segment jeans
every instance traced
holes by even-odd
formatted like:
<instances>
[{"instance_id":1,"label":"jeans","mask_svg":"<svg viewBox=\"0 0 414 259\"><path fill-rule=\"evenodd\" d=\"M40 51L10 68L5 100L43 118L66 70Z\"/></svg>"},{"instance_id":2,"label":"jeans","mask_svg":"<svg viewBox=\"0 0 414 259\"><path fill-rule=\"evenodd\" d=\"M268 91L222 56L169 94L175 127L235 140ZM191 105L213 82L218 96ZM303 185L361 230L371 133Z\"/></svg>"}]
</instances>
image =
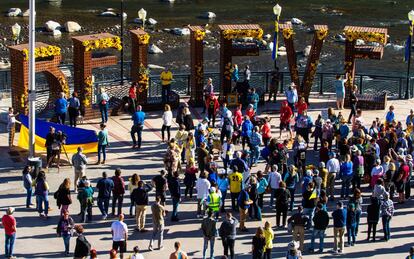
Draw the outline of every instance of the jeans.
<instances>
[{"instance_id":1,"label":"jeans","mask_svg":"<svg viewBox=\"0 0 414 259\"><path fill-rule=\"evenodd\" d=\"M162 102L164 103L168 103L169 101L169 97L171 89L171 84L167 84L169 85L163 85L162 88Z\"/></svg>"},{"instance_id":2,"label":"jeans","mask_svg":"<svg viewBox=\"0 0 414 259\"><path fill-rule=\"evenodd\" d=\"M124 194L113 194L112 205L112 214L114 214L115 216L115 208L117 203L118 203L117 210L118 210L118 214L117 215L120 215L122 212L123 200Z\"/></svg>"},{"instance_id":3,"label":"jeans","mask_svg":"<svg viewBox=\"0 0 414 259\"><path fill-rule=\"evenodd\" d=\"M161 129L162 137L162 139L164 142L165 130L167 131L167 141L171 140L170 139L170 130L171 126L169 126L163 125Z\"/></svg>"},{"instance_id":4,"label":"jeans","mask_svg":"<svg viewBox=\"0 0 414 259\"><path fill-rule=\"evenodd\" d=\"M348 118L348 122L350 122L352 118L352 117L356 115L356 111L357 107L356 109L357 104L355 103L351 104L353 103L350 104L351 111Z\"/></svg>"},{"instance_id":5,"label":"jeans","mask_svg":"<svg viewBox=\"0 0 414 259\"><path fill-rule=\"evenodd\" d=\"M311 235L311 240L310 249L313 250L314 250L314 248L315 238L318 237L319 239L319 250L322 251L323 251L324 244L325 230L313 229L312 236Z\"/></svg>"},{"instance_id":6,"label":"jeans","mask_svg":"<svg viewBox=\"0 0 414 259\"><path fill-rule=\"evenodd\" d=\"M303 214L308 216L309 220L309 226L312 226L313 218L315 210L315 208L303 208Z\"/></svg>"},{"instance_id":7,"label":"jeans","mask_svg":"<svg viewBox=\"0 0 414 259\"><path fill-rule=\"evenodd\" d=\"M221 190L222 195L221 200L221 212L225 212L225 202L227 194L227 190Z\"/></svg>"},{"instance_id":8,"label":"jeans","mask_svg":"<svg viewBox=\"0 0 414 259\"><path fill-rule=\"evenodd\" d=\"M62 236L64 244L65 249L65 253L69 253L70 247L70 238L71 238L70 234L66 233L64 234L62 234Z\"/></svg>"},{"instance_id":9,"label":"jeans","mask_svg":"<svg viewBox=\"0 0 414 259\"><path fill-rule=\"evenodd\" d=\"M252 164L257 164L260 154L260 146L259 145L251 147L253 148L252 151Z\"/></svg>"},{"instance_id":10,"label":"jeans","mask_svg":"<svg viewBox=\"0 0 414 259\"><path fill-rule=\"evenodd\" d=\"M108 104L99 104L100 111L101 115L101 121L102 123L106 123L108 120Z\"/></svg>"},{"instance_id":11,"label":"jeans","mask_svg":"<svg viewBox=\"0 0 414 259\"><path fill-rule=\"evenodd\" d=\"M224 255L227 256L227 258L232 259L236 258L235 257L234 253L235 239L225 238L223 238L222 241L223 246L224 250ZM230 258L229 256L228 258L229 251L230 249Z\"/></svg>"},{"instance_id":12,"label":"jeans","mask_svg":"<svg viewBox=\"0 0 414 259\"><path fill-rule=\"evenodd\" d=\"M210 258L214 258L214 250L215 238L214 236L212 237L204 237L203 254L203 259L206 259L206 253L208 246L209 241L210 243Z\"/></svg>"},{"instance_id":13,"label":"jeans","mask_svg":"<svg viewBox=\"0 0 414 259\"><path fill-rule=\"evenodd\" d=\"M290 194L290 206L289 210L292 211L293 209L294 203L295 191L295 187L291 188L288 187L287 189L289 190Z\"/></svg>"},{"instance_id":14,"label":"jeans","mask_svg":"<svg viewBox=\"0 0 414 259\"><path fill-rule=\"evenodd\" d=\"M81 222L85 223L86 219L86 215L87 215L88 221L92 221L92 203L84 202L82 202L81 207Z\"/></svg>"},{"instance_id":15,"label":"jeans","mask_svg":"<svg viewBox=\"0 0 414 259\"><path fill-rule=\"evenodd\" d=\"M110 198L108 197L106 198L98 198L97 200L97 204L100 211L102 215L103 216L107 216L108 214L109 206L109 202Z\"/></svg>"},{"instance_id":16,"label":"jeans","mask_svg":"<svg viewBox=\"0 0 414 259\"><path fill-rule=\"evenodd\" d=\"M204 216L205 214L206 209L206 205L203 200L204 199L197 199L197 215L201 215Z\"/></svg>"},{"instance_id":17,"label":"jeans","mask_svg":"<svg viewBox=\"0 0 414 259\"><path fill-rule=\"evenodd\" d=\"M159 248L163 246L163 239L164 225L162 224L155 224L154 222L153 226L153 230L152 237L150 241L150 245L148 246L152 247L153 245L153 241L158 235L158 246Z\"/></svg>"},{"instance_id":18,"label":"jeans","mask_svg":"<svg viewBox=\"0 0 414 259\"><path fill-rule=\"evenodd\" d=\"M352 175L348 176L342 176L342 182L341 193L341 197L348 197L349 195L349 189L351 181L353 177Z\"/></svg>"},{"instance_id":19,"label":"jeans","mask_svg":"<svg viewBox=\"0 0 414 259\"><path fill-rule=\"evenodd\" d=\"M348 245L350 245L355 244L356 224L355 222L355 224L347 225L347 235Z\"/></svg>"},{"instance_id":20,"label":"jeans","mask_svg":"<svg viewBox=\"0 0 414 259\"><path fill-rule=\"evenodd\" d=\"M376 233L377 223L369 222L368 222L368 233L367 240L369 240L371 235L371 229L372 231L372 236L374 242L376 237Z\"/></svg>"},{"instance_id":21,"label":"jeans","mask_svg":"<svg viewBox=\"0 0 414 259\"><path fill-rule=\"evenodd\" d=\"M382 220L384 236L384 238L387 242L390 238L390 223L391 217L389 216L382 216Z\"/></svg>"},{"instance_id":22,"label":"jeans","mask_svg":"<svg viewBox=\"0 0 414 259\"><path fill-rule=\"evenodd\" d=\"M131 136L133 143L134 146L138 145L138 148L142 147L141 146L142 140L142 136L143 126L141 125L133 125L131 129ZM138 136L138 143L135 137L135 134L139 135Z\"/></svg>"},{"instance_id":23,"label":"jeans","mask_svg":"<svg viewBox=\"0 0 414 259\"><path fill-rule=\"evenodd\" d=\"M103 160L104 161L106 161L106 146L108 145L98 145L98 162L102 161L101 160L101 154L102 152Z\"/></svg>"},{"instance_id":24,"label":"jeans","mask_svg":"<svg viewBox=\"0 0 414 259\"><path fill-rule=\"evenodd\" d=\"M48 196L46 195L37 195L36 197L38 213L40 214L43 213L47 216L48 214L49 205ZM43 202L44 204L44 209L43 206Z\"/></svg>"},{"instance_id":25,"label":"jeans","mask_svg":"<svg viewBox=\"0 0 414 259\"><path fill-rule=\"evenodd\" d=\"M237 209L237 203L238 197L240 193L239 192L237 193L231 193L231 198L232 210L236 211Z\"/></svg>"},{"instance_id":26,"label":"jeans","mask_svg":"<svg viewBox=\"0 0 414 259\"><path fill-rule=\"evenodd\" d=\"M27 193L26 196L26 207L29 207L31 204L32 191L32 187L28 187L30 188L26 188Z\"/></svg>"},{"instance_id":27,"label":"jeans","mask_svg":"<svg viewBox=\"0 0 414 259\"><path fill-rule=\"evenodd\" d=\"M276 190L278 189L275 189L271 188L270 204L270 206L271 208L275 206L274 200L275 198Z\"/></svg>"},{"instance_id":28,"label":"jeans","mask_svg":"<svg viewBox=\"0 0 414 259\"><path fill-rule=\"evenodd\" d=\"M5 234L5 257L7 258L13 256L14 242L16 238L16 233L11 234L13 235L9 235Z\"/></svg>"},{"instance_id":29,"label":"jeans","mask_svg":"<svg viewBox=\"0 0 414 259\"><path fill-rule=\"evenodd\" d=\"M62 124L63 125L65 124L66 114L67 113L57 113L56 115L58 120L58 124Z\"/></svg>"},{"instance_id":30,"label":"jeans","mask_svg":"<svg viewBox=\"0 0 414 259\"><path fill-rule=\"evenodd\" d=\"M358 234L359 227L360 221L360 219L362 211L357 209L356 212L356 221L355 236L359 235Z\"/></svg>"},{"instance_id":31,"label":"jeans","mask_svg":"<svg viewBox=\"0 0 414 259\"><path fill-rule=\"evenodd\" d=\"M172 197L173 209L172 215L171 219L177 219L178 217L178 208L180 200L180 198L178 197Z\"/></svg>"},{"instance_id":32,"label":"jeans","mask_svg":"<svg viewBox=\"0 0 414 259\"><path fill-rule=\"evenodd\" d=\"M249 216L251 218L253 218L253 214L254 214L254 218L261 220L262 218L261 212L261 208L258 206L258 202L257 199L255 200L253 200L253 202L250 206L248 210Z\"/></svg>"}]
</instances>

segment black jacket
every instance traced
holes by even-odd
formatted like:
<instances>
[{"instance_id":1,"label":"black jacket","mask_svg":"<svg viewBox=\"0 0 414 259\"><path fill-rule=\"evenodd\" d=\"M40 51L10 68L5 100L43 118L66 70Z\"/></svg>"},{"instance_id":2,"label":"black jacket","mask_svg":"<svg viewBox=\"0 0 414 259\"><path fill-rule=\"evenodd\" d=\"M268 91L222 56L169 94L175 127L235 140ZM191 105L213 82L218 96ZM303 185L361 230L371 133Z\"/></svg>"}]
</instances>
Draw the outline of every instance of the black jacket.
<instances>
[{"instance_id":1,"label":"black jacket","mask_svg":"<svg viewBox=\"0 0 414 259\"><path fill-rule=\"evenodd\" d=\"M76 241L76 244L74 252L74 257L85 257L89 255L89 252L91 248L91 246L90 244L83 235L79 235Z\"/></svg>"},{"instance_id":2,"label":"black jacket","mask_svg":"<svg viewBox=\"0 0 414 259\"><path fill-rule=\"evenodd\" d=\"M367 206L367 222L370 223L378 223L380 216L380 207L378 203L374 203Z\"/></svg>"},{"instance_id":3,"label":"black jacket","mask_svg":"<svg viewBox=\"0 0 414 259\"><path fill-rule=\"evenodd\" d=\"M314 228L318 230L325 230L329 224L329 216L327 212L323 210L320 210L316 212L313 219L314 224Z\"/></svg>"},{"instance_id":4,"label":"black jacket","mask_svg":"<svg viewBox=\"0 0 414 259\"><path fill-rule=\"evenodd\" d=\"M139 187L135 189L134 189L131 195L133 201L135 205L147 205L149 204L148 199L148 195L147 190L143 187Z\"/></svg>"},{"instance_id":5,"label":"black jacket","mask_svg":"<svg viewBox=\"0 0 414 259\"><path fill-rule=\"evenodd\" d=\"M288 219L288 223L292 223L292 226L304 226L304 227L308 225L309 219L307 216L302 213L297 212Z\"/></svg>"},{"instance_id":6,"label":"black jacket","mask_svg":"<svg viewBox=\"0 0 414 259\"><path fill-rule=\"evenodd\" d=\"M169 177L168 182L168 186L171 196L172 197L176 198L180 198L181 196L181 191L180 184L178 178L174 177Z\"/></svg>"},{"instance_id":7,"label":"black jacket","mask_svg":"<svg viewBox=\"0 0 414 259\"><path fill-rule=\"evenodd\" d=\"M233 217L229 220L224 220L220 227L219 232L220 237L223 239L225 238L230 239L235 239L236 237L236 232L237 224L239 223L237 219Z\"/></svg>"}]
</instances>

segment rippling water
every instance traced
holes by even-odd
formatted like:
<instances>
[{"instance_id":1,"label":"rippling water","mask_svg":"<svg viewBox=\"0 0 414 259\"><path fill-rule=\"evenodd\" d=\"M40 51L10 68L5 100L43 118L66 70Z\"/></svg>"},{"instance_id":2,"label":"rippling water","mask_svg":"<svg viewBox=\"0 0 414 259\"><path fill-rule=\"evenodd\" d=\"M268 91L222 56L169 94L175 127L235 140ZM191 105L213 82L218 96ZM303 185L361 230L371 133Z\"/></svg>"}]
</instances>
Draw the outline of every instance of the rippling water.
<instances>
[{"instance_id":1,"label":"rippling water","mask_svg":"<svg viewBox=\"0 0 414 259\"><path fill-rule=\"evenodd\" d=\"M272 33L273 20L272 7L276 2L259 0L195 0L191 1L177 0L173 4L156 0L124 0L125 11L128 15L127 24L128 29L136 27L131 21L137 16L137 11L142 7L148 11L148 18L152 17L158 21L155 31L151 32L152 39L165 53L161 55L150 55L150 63L161 65L168 64L177 69L184 71L188 70L189 60L188 38L170 35L159 30L165 28L178 27L189 24L203 24L210 23L213 33L206 38L210 44L205 53L207 70L216 70L218 57L216 25L234 23L258 23L265 29L265 33ZM293 17L299 18L305 22L307 26L296 28L297 36L296 46L297 50L301 50L307 45L311 44L311 34L306 33L306 27L315 24L328 24L331 37L340 32L345 25L375 26L388 28L391 42L402 46L408 32L407 13L414 8L414 1L400 0L349 0L345 1L331 0L304 1L298 0L284 0L278 2L283 8L281 20L289 20ZM46 20L54 20L61 23L71 20L79 22L84 29L83 34L107 31L118 34L120 30L114 27L121 22L118 18L106 18L97 16L106 8L119 8L121 0L64 0L60 2L39 1L37 3L37 26L41 28ZM358 71L371 72L391 72L397 74L405 73L405 65L402 61L403 51L397 51L390 47L385 50L384 59L380 61L362 61L358 63ZM344 47L329 37L323 49L320 69L327 71L338 71L342 69ZM60 39L55 39L38 32L38 40L62 46L65 57L64 62L72 63L70 35L64 33ZM268 70L272 67L271 53L265 51L257 58L236 58L236 62L243 63L250 63L254 69ZM10 26L16 22L21 24L28 23L28 18L11 18L0 16L0 23L3 28L0 32L0 38L9 37L11 33ZM24 12L28 7L28 0L0 0L0 10L6 11L11 7L20 7ZM197 17L202 13L207 11L211 11L217 14L217 18L213 21L204 20ZM27 40L27 27L23 28L23 40ZM280 57L281 66L286 66L286 57ZM0 56L5 57L9 54L2 50ZM125 52L128 59L129 49L128 45ZM129 44L129 40L127 35L125 43Z\"/></svg>"}]
</instances>

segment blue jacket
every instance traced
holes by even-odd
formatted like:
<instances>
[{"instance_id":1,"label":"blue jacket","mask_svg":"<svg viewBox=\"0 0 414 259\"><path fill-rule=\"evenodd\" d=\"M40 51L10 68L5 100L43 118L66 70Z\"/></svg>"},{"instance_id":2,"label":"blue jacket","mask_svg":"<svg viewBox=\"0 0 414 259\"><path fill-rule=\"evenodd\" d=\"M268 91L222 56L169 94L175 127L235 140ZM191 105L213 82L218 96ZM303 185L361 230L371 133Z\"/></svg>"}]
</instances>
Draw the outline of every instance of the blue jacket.
<instances>
[{"instance_id":1,"label":"blue jacket","mask_svg":"<svg viewBox=\"0 0 414 259\"><path fill-rule=\"evenodd\" d=\"M343 209L336 209L332 214L333 219L334 223L334 227L341 228L342 228L346 226L347 212L346 208L341 208Z\"/></svg>"},{"instance_id":2,"label":"blue jacket","mask_svg":"<svg viewBox=\"0 0 414 259\"><path fill-rule=\"evenodd\" d=\"M349 133L349 127L345 124L344 124L340 126L339 129L340 134L341 138L347 138L347 137Z\"/></svg>"},{"instance_id":3,"label":"blue jacket","mask_svg":"<svg viewBox=\"0 0 414 259\"><path fill-rule=\"evenodd\" d=\"M134 113L132 117L133 123L134 121L134 126L141 125L143 125L145 120L145 113L141 111L138 111Z\"/></svg>"},{"instance_id":4,"label":"blue jacket","mask_svg":"<svg viewBox=\"0 0 414 259\"><path fill-rule=\"evenodd\" d=\"M114 184L112 180L108 178L101 178L98 182L96 186L96 187L98 190L98 198L110 198L112 189L114 188Z\"/></svg>"},{"instance_id":5,"label":"blue jacket","mask_svg":"<svg viewBox=\"0 0 414 259\"><path fill-rule=\"evenodd\" d=\"M342 164L340 168L340 172L341 176L352 176L353 174L353 164L350 160L349 162L346 162Z\"/></svg>"},{"instance_id":6,"label":"blue jacket","mask_svg":"<svg viewBox=\"0 0 414 259\"><path fill-rule=\"evenodd\" d=\"M248 192L246 190L242 190L239 195L238 198L238 203L239 207L244 209L248 209L250 206L251 205L247 204L244 203L250 199L249 196Z\"/></svg>"},{"instance_id":7,"label":"blue jacket","mask_svg":"<svg viewBox=\"0 0 414 259\"><path fill-rule=\"evenodd\" d=\"M62 98L60 98L55 101L55 112L58 114L63 114L67 112L68 103L66 99Z\"/></svg>"},{"instance_id":8,"label":"blue jacket","mask_svg":"<svg viewBox=\"0 0 414 259\"><path fill-rule=\"evenodd\" d=\"M241 136L244 137L250 137L252 133L253 127L253 125L251 121L249 120L245 120L242 124L242 129Z\"/></svg>"}]
</instances>

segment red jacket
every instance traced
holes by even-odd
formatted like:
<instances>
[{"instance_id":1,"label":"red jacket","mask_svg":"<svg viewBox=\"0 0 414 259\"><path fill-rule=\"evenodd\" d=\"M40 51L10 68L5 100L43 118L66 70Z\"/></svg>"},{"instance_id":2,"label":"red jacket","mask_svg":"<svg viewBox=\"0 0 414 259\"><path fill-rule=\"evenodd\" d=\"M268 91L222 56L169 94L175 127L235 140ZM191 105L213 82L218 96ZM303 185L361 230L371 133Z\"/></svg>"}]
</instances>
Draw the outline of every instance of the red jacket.
<instances>
[{"instance_id":1,"label":"red jacket","mask_svg":"<svg viewBox=\"0 0 414 259\"><path fill-rule=\"evenodd\" d=\"M298 111L299 112L297 113L302 115L304 111L308 109L308 106L306 102L301 103L299 102L297 103L296 103L295 107L296 107Z\"/></svg>"},{"instance_id":2,"label":"red jacket","mask_svg":"<svg viewBox=\"0 0 414 259\"><path fill-rule=\"evenodd\" d=\"M131 86L129 90L129 97L133 99L136 99L136 90L134 86Z\"/></svg>"},{"instance_id":3,"label":"red jacket","mask_svg":"<svg viewBox=\"0 0 414 259\"><path fill-rule=\"evenodd\" d=\"M255 114L255 112L253 108L252 109L248 109L246 110L246 114L249 118L252 122L253 121Z\"/></svg>"},{"instance_id":4,"label":"red jacket","mask_svg":"<svg viewBox=\"0 0 414 259\"><path fill-rule=\"evenodd\" d=\"M291 119L293 115L293 113L290 107L288 106L283 107L283 105L280 111L280 118L281 122L285 124L290 122Z\"/></svg>"},{"instance_id":5,"label":"red jacket","mask_svg":"<svg viewBox=\"0 0 414 259\"><path fill-rule=\"evenodd\" d=\"M212 97L210 97L206 99L206 103L205 103L207 110L208 110L212 108L214 109L213 111L215 115L219 109L220 105L217 98L214 96Z\"/></svg>"},{"instance_id":6,"label":"red jacket","mask_svg":"<svg viewBox=\"0 0 414 259\"><path fill-rule=\"evenodd\" d=\"M271 138L271 129L270 124L271 123L267 122L262 126L261 133L262 131L262 138Z\"/></svg>"},{"instance_id":7,"label":"red jacket","mask_svg":"<svg viewBox=\"0 0 414 259\"><path fill-rule=\"evenodd\" d=\"M237 126L240 126L242 124L243 120L243 116L241 110L237 110L237 108L234 113L234 121Z\"/></svg>"}]
</instances>

